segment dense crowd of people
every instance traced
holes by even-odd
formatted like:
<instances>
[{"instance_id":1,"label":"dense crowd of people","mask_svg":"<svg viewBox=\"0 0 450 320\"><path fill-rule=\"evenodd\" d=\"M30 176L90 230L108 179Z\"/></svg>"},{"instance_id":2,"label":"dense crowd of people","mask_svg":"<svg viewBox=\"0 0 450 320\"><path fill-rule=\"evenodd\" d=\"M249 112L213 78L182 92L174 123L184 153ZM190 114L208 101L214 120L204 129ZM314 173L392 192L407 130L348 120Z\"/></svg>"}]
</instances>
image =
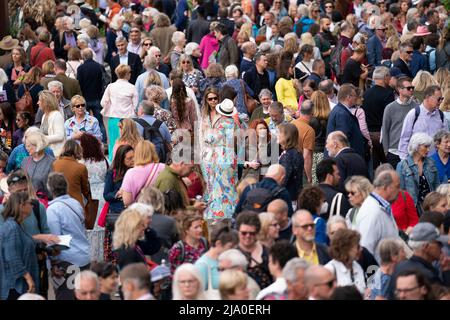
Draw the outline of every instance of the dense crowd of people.
<instances>
[{"instance_id":1,"label":"dense crowd of people","mask_svg":"<svg viewBox=\"0 0 450 320\"><path fill-rule=\"evenodd\" d=\"M449 7L436 0L233 0L89 0L51 1L41 8L27 6L27 1L10 2L11 34L0 40L0 184L2 204L0 222L0 300L369 300L449 300L450 294L450 42Z\"/></svg>"}]
</instances>

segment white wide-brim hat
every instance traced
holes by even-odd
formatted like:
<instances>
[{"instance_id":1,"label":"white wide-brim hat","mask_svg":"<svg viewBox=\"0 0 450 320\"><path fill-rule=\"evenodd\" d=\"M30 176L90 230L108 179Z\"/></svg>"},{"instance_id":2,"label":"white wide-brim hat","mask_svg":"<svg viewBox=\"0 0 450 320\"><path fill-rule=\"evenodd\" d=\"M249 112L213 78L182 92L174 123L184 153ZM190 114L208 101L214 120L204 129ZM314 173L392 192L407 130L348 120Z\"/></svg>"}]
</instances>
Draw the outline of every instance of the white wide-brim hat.
<instances>
[{"instance_id":1,"label":"white wide-brim hat","mask_svg":"<svg viewBox=\"0 0 450 320\"><path fill-rule=\"evenodd\" d=\"M221 114L225 116L234 116L236 113L237 115L237 110L234 106L234 103L229 99L224 99L223 101L216 106L216 111Z\"/></svg>"}]
</instances>

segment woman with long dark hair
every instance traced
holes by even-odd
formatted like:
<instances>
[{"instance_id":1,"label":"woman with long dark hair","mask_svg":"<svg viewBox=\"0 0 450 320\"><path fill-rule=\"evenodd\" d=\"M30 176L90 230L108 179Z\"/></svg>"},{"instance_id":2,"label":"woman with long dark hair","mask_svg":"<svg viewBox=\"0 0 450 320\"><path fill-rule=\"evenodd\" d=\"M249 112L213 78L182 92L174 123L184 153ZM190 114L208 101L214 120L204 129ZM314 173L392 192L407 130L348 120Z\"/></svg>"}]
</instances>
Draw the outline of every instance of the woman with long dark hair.
<instances>
[{"instance_id":1,"label":"woman with long dark hair","mask_svg":"<svg viewBox=\"0 0 450 320\"><path fill-rule=\"evenodd\" d=\"M270 164L271 146L271 134L265 119L258 119L252 121L250 124L249 129L253 130L246 140L246 155L243 172L241 178L241 182L245 177L253 176L258 181L265 175Z\"/></svg>"},{"instance_id":2,"label":"woman with long dark hair","mask_svg":"<svg viewBox=\"0 0 450 320\"><path fill-rule=\"evenodd\" d=\"M170 109L177 124L177 129L186 129L192 132L194 129L195 123L197 120L197 116L194 102L187 96L186 87L181 79L175 78L172 83L173 91L170 101Z\"/></svg>"},{"instance_id":3,"label":"woman with long dark hair","mask_svg":"<svg viewBox=\"0 0 450 320\"><path fill-rule=\"evenodd\" d=\"M94 261L102 261L103 242L104 230L99 228L97 221L100 213L105 203L103 193L105 186L105 178L109 165L103 153L100 141L93 135L86 133L80 137L80 142L82 149L82 162L87 168L91 195L92 199L99 200L99 203L97 215L93 230L87 230L87 236L91 246L91 259Z\"/></svg>"},{"instance_id":4,"label":"woman with long dark hair","mask_svg":"<svg viewBox=\"0 0 450 320\"><path fill-rule=\"evenodd\" d=\"M16 116L15 122L16 122L17 129L14 131L12 139L12 147L13 149L21 144L24 136L25 131L33 124L33 119L32 115L28 112L19 112Z\"/></svg>"},{"instance_id":5,"label":"woman with long dark hair","mask_svg":"<svg viewBox=\"0 0 450 320\"><path fill-rule=\"evenodd\" d=\"M104 246L104 259L107 261L113 261L112 252L112 240L111 233L114 228L114 224L120 212L124 210L124 205L122 199L122 192L120 189L126 172L134 166L134 149L128 145L122 145L117 150L112 165L106 173L105 180L105 184L103 193L103 197L109 204L109 211L106 220L106 224Z\"/></svg>"},{"instance_id":6,"label":"woman with long dark hair","mask_svg":"<svg viewBox=\"0 0 450 320\"><path fill-rule=\"evenodd\" d=\"M297 106L298 102L297 93L294 83L293 77L294 73L294 67L292 59L283 59L278 63L277 77L278 79L275 86L276 93L278 101L284 105L282 106L289 108L292 114L297 110Z\"/></svg>"},{"instance_id":7,"label":"woman with long dark hair","mask_svg":"<svg viewBox=\"0 0 450 320\"><path fill-rule=\"evenodd\" d=\"M13 146L13 142L12 140L13 134L16 128L15 121L15 112L13 107L7 102L2 102L0 105L0 138L2 147L6 149L4 151L8 153L12 150Z\"/></svg>"}]
</instances>

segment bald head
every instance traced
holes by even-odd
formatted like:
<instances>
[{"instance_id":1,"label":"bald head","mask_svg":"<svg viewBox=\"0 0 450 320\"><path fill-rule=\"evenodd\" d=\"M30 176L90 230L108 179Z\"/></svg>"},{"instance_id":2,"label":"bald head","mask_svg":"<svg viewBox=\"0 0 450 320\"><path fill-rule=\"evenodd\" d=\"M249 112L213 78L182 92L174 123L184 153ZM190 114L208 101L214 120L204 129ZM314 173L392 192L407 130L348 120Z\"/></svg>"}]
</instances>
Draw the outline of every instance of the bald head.
<instances>
[{"instance_id":1,"label":"bald head","mask_svg":"<svg viewBox=\"0 0 450 320\"><path fill-rule=\"evenodd\" d=\"M248 58L252 59L256 53L257 52L257 48L256 44L250 41L246 41L248 42L243 43L241 49L244 55Z\"/></svg>"},{"instance_id":2,"label":"bald head","mask_svg":"<svg viewBox=\"0 0 450 320\"><path fill-rule=\"evenodd\" d=\"M283 230L286 227L289 222L288 211L288 206L286 202L284 200L280 199L276 199L269 203L268 207L267 208L267 212L273 213L275 216L275 218Z\"/></svg>"},{"instance_id":3,"label":"bald head","mask_svg":"<svg viewBox=\"0 0 450 320\"><path fill-rule=\"evenodd\" d=\"M266 172L266 177L274 179L280 186L283 182L285 177L286 172L284 167L283 166L278 164L274 164L269 167L267 173Z\"/></svg>"},{"instance_id":4,"label":"bald head","mask_svg":"<svg viewBox=\"0 0 450 320\"><path fill-rule=\"evenodd\" d=\"M329 134L326 140L326 148L331 158L332 157L333 157L342 149L349 146L349 143L347 138L345 134L341 131L334 131Z\"/></svg>"}]
</instances>

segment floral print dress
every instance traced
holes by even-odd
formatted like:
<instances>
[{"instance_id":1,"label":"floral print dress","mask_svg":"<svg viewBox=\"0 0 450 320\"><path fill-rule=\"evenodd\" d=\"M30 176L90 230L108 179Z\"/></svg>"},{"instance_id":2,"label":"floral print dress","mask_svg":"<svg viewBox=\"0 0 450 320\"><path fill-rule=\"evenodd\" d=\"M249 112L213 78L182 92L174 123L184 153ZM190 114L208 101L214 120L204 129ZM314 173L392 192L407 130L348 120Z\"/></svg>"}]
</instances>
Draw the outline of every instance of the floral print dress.
<instances>
[{"instance_id":1,"label":"floral print dress","mask_svg":"<svg viewBox=\"0 0 450 320\"><path fill-rule=\"evenodd\" d=\"M204 196L204 200L208 205L204 212L204 219L209 220L231 219L238 201L238 196L236 188L238 180L238 161L234 148L234 135L239 128L234 119L230 117L221 116L219 113L211 122L210 116L204 117L202 125L202 151L201 168L206 184L206 188Z\"/></svg>"},{"instance_id":2,"label":"floral print dress","mask_svg":"<svg viewBox=\"0 0 450 320\"><path fill-rule=\"evenodd\" d=\"M158 107L155 107L153 116L158 120L166 124L169 130L170 134L171 134L175 131L177 127L176 125L176 121L171 112L162 108L157 106Z\"/></svg>"}]
</instances>

